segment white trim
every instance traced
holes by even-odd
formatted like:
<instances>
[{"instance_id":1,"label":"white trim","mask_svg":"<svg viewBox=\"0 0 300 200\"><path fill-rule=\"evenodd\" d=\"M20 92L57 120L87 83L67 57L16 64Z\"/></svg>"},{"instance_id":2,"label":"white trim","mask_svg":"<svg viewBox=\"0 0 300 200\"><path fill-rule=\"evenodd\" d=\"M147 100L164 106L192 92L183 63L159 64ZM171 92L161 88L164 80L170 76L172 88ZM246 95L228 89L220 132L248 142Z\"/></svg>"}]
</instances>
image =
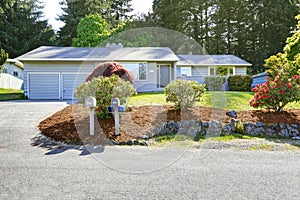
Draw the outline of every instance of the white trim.
<instances>
[{"instance_id":1,"label":"white trim","mask_svg":"<svg viewBox=\"0 0 300 200\"><path fill-rule=\"evenodd\" d=\"M197 66L201 67L206 66L226 66L239 67L243 67L252 66L252 64L215 64L217 65L211 64L213 65L207 64L179 64L176 66L192 66L190 65L197 67Z\"/></svg>"}]
</instances>

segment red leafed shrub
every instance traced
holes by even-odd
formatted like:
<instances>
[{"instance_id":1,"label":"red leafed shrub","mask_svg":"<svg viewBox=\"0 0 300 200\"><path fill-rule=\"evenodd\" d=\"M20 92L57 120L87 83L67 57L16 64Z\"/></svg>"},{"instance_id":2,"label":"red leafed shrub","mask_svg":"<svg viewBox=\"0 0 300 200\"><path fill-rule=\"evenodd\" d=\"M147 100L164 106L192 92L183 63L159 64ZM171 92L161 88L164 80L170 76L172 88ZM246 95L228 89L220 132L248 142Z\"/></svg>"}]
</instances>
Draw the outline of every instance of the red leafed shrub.
<instances>
[{"instance_id":1,"label":"red leafed shrub","mask_svg":"<svg viewBox=\"0 0 300 200\"><path fill-rule=\"evenodd\" d=\"M126 81L130 81L132 83L134 82L134 78L132 73L127 69L118 63L116 62L104 62L106 63L102 63L95 67L95 69L87 76L86 81L89 81L96 77L102 76L104 77L108 77L113 75L113 74L117 75L122 79Z\"/></svg>"},{"instance_id":2,"label":"red leafed shrub","mask_svg":"<svg viewBox=\"0 0 300 200\"><path fill-rule=\"evenodd\" d=\"M298 75L296 75L290 78L285 77L280 74L278 74L275 78L274 80L269 79L268 78L266 83L257 85L251 90L256 93L254 94L254 98L249 101L251 107L257 108L259 107L268 109L269 110L273 110L277 112L281 111L284 107L286 105L291 102L298 101L300 100L300 85L299 87L300 80Z\"/></svg>"}]
</instances>

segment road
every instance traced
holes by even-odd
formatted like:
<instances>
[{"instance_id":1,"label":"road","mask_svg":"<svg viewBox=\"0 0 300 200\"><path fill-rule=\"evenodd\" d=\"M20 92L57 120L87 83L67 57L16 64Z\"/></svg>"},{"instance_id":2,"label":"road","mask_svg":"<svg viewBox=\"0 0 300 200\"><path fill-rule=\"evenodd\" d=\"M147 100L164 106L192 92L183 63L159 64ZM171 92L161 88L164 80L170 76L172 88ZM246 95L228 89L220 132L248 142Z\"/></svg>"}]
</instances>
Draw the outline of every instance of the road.
<instances>
[{"instance_id":1,"label":"road","mask_svg":"<svg viewBox=\"0 0 300 200\"><path fill-rule=\"evenodd\" d=\"M36 127L39 121L66 106L65 102L28 102L0 102L0 199L223 199L300 199L300 154L287 152L250 151L196 149L179 147L175 148L124 147L108 146L103 147L55 148L49 148L33 146L34 138L40 133Z\"/></svg>"}]
</instances>

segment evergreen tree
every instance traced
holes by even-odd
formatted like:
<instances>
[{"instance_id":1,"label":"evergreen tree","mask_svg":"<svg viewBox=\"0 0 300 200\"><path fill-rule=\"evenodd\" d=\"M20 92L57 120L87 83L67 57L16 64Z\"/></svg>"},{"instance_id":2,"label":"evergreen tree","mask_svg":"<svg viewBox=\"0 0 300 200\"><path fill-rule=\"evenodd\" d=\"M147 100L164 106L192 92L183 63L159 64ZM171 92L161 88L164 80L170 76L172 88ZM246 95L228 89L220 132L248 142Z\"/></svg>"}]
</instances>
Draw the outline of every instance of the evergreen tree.
<instances>
[{"instance_id":1,"label":"evergreen tree","mask_svg":"<svg viewBox=\"0 0 300 200\"><path fill-rule=\"evenodd\" d=\"M65 46L71 46L72 42L72 39L77 37L77 26L82 18L88 15L93 14L100 15L105 20L109 23L110 28L116 28L120 22L120 21L124 19L129 18L128 14L131 10L130 0L64 0L60 3L64 12L58 19L65 23L65 26L61 28L58 34L58 40L60 45Z\"/></svg>"},{"instance_id":2,"label":"evergreen tree","mask_svg":"<svg viewBox=\"0 0 300 200\"><path fill-rule=\"evenodd\" d=\"M0 5L0 48L5 49L9 54L13 58L18 56L42 45L49 45L53 44L55 39L55 35L53 29L48 25L46 20L41 20L42 14L41 10L42 6L39 2L39 0L1 0Z\"/></svg>"}]
</instances>

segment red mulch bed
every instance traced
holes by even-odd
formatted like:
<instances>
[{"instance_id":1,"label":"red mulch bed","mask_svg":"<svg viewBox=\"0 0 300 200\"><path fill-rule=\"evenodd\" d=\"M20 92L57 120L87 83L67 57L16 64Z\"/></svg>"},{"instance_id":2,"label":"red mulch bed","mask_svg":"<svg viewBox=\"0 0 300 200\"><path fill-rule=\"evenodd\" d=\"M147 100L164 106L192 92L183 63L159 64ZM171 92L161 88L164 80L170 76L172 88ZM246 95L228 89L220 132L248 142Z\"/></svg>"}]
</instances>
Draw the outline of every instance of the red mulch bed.
<instances>
[{"instance_id":1,"label":"red mulch bed","mask_svg":"<svg viewBox=\"0 0 300 200\"><path fill-rule=\"evenodd\" d=\"M159 126L163 123L170 120L176 121L185 120L196 120L205 121L216 120L225 123L229 122L231 118L225 115L225 110L214 109L205 107L195 107L192 109L181 113L181 111L174 111L171 106L146 106L130 108L130 111L121 114L120 123L120 136L114 136L115 131L113 118L102 120L95 119L95 136L89 136L89 113L88 109L79 104L69 106L40 122L39 127L40 131L45 135L58 141L70 143L79 143L100 144L105 145L109 143L109 139L116 142L127 141L131 139L135 139L145 134L153 128ZM237 112L237 118L235 119L245 122L252 122L275 123L300 124L300 109L294 109L292 110L288 110L278 113L259 110L243 111Z\"/></svg>"}]
</instances>

